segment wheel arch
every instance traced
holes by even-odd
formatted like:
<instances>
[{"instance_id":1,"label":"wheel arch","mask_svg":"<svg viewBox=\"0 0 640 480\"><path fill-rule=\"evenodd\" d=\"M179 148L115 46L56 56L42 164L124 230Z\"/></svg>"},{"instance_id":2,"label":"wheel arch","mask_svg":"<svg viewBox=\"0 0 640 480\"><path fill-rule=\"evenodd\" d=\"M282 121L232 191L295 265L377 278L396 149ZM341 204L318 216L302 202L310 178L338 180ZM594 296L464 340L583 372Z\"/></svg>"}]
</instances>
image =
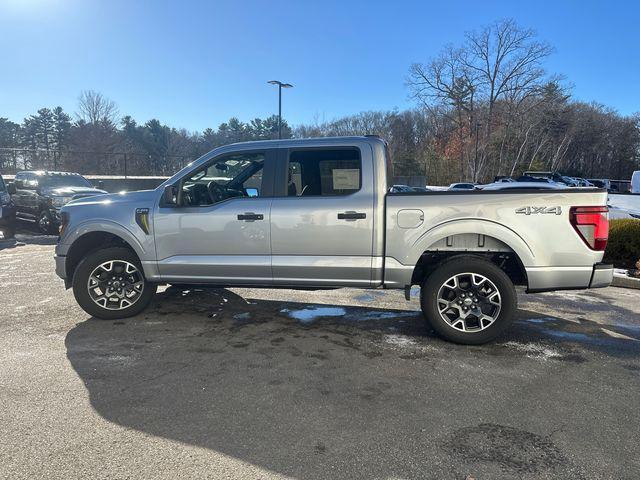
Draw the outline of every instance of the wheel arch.
<instances>
[{"instance_id":1,"label":"wheel arch","mask_svg":"<svg viewBox=\"0 0 640 480\"><path fill-rule=\"evenodd\" d=\"M515 284L528 285L528 281L525 266L534 263L534 254L528 244L514 231L495 222L473 219L475 220L453 221L442 224L424 233L415 243L411 249L410 254L409 265L414 265L411 277L411 284L420 284L439 264L452 258L466 255L482 258L495 264L504 270Z\"/></svg>"},{"instance_id":2,"label":"wheel arch","mask_svg":"<svg viewBox=\"0 0 640 480\"><path fill-rule=\"evenodd\" d=\"M65 265L66 278L71 280L78 265L87 254L95 250L112 246L120 246L131 250L140 261L140 254L136 250L133 245L119 234L104 230L92 230L84 233L75 238L67 251Z\"/></svg>"}]
</instances>

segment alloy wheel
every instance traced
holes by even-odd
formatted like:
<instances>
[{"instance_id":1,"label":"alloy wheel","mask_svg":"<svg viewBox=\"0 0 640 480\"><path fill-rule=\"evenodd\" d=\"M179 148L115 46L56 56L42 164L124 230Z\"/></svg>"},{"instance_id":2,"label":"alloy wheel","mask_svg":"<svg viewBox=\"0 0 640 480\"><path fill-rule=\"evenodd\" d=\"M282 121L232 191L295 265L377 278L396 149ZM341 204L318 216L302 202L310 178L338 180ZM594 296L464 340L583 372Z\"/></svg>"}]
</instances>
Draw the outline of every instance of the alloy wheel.
<instances>
[{"instance_id":1,"label":"alloy wheel","mask_svg":"<svg viewBox=\"0 0 640 480\"><path fill-rule=\"evenodd\" d=\"M98 265L90 274L87 284L88 293L93 302L103 308L111 310L122 310L129 307L139 300L144 289L144 277L137 267L131 263L123 260L111 260Z\"/></svg>"},{"instance_id":2,"label":"alloy wheel","mask_svg":"<svg viewBox=\"0 0 640 480\"><path fill-rule=\"evenodd\" d=\"M440 316L451 328L463 332L479 332L486 329L494 323L501 311L501 295L495 284L485 276L468 272L454 275L444 282L439 289L437 296L437 306Z\"/></svg>"}]
</instances>

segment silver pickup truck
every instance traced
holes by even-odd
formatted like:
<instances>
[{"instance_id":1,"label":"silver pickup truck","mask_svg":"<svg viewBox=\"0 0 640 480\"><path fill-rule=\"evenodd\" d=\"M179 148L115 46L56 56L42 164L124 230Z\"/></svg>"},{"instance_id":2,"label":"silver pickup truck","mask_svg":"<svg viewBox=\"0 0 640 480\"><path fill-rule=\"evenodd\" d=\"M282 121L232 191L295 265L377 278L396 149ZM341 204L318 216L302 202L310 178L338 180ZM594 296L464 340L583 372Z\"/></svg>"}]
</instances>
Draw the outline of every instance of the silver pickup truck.
<instances>
[{"instance_id":1,"label":"silver pickup truck","mask_svg":"<svg viewBox=\"0 0 640 480\"><path fill-rule=\"evenodd\" d=\"M608 286L612 279L612 266L601 264L608 234L607 192L599 189L452 191L388 193L392 180L385 142L376 136L252 142L223 146L201 157L154 190L109 195L72 201L62 209L60 236L55 258L57 274L73 289L76 300L87 313L103 320L137 315L151 302L158 284L192 284L222 286L305 288L342 287L404 289L407 299L412 285L421 286L421 304L426 320L442 337L459 343L480 344L495 338L509 326L518 304L514 285L522 285L530 292L564 289L581 289Z\"/></svg>"}]
</instances>

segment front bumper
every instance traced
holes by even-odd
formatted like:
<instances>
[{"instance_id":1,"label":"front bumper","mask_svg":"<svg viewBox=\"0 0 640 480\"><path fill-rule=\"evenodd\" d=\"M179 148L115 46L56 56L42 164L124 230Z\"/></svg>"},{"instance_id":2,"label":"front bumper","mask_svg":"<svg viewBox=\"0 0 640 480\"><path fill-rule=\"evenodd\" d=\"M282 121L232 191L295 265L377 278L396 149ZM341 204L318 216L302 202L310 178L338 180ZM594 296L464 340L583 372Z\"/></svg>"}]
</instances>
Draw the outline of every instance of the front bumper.
<instances>
[{"instance_id":1,"label":"front bumper","mask_svg":"<svg viewBox=\"0 0 640 480\"><path fill-rule=\"evenodd\" d=\"M55 255L54 257L55 263L55 269L56 275L62 279L66 279L67 275L66 274L66 256Z\"/></svg>"},{"instance_id":2,"label":"front bumper","mask_svg":"<svg viewBox=\"0 0 640 480\"><path fill-rule=\"evenodd\" d=\"M609 286L613 280L613 274L614 268L612 264L607 264L599 263L593 266L593 271L590 283L589 288L601 288Z\"/></svg>"}]
</instances>

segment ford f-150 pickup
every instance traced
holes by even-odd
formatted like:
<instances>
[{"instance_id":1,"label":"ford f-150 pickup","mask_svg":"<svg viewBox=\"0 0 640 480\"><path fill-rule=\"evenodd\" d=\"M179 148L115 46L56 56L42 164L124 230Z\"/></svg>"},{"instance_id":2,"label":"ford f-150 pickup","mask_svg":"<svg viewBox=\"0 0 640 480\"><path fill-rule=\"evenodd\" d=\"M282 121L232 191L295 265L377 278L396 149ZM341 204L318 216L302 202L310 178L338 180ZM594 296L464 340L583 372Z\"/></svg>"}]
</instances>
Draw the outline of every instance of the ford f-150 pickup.
<instances>
[{"instance_id":1,"label":"ford f-150 pickup","mask_svg":"<svg viewBox=\"0 0 640 480\"><path fill-rule=\"evenodd\" d=\"M477 344L492 340L509 326L518 304L514 285L523 285L528 292L603 287L611 284L613 267L601 263L608 236L607 192L596 188L408 192L388 193L392 180L385 142L376 136L249 142L217 148L180 171L156 189L75 200L62 207L60 234L55 257L57 273L73 291L78 303L89 314L106 320L139 314L152 300L158 284L192 284L218 286L309 288L342 287L404 289L407 299L412 285L421 286L421 304L427 323L444 338L458 343Z\"/></svg>"}]
</instances>

